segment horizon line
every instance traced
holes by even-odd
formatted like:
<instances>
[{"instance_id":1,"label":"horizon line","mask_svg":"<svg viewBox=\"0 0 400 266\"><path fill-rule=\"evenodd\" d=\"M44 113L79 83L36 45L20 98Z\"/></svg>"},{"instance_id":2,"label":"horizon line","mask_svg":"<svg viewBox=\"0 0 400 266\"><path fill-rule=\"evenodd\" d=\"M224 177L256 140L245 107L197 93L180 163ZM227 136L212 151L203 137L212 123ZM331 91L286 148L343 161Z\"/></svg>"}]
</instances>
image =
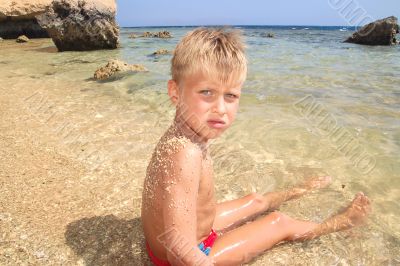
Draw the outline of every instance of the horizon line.
<instances>
[{"instance_id":1,"label":"horizon line","mask_svg":"<svg viewBox=\"0 0 400 266\"><path fill-rule=\"evenodd\" d=\"M156 27L206 27L216 27L214 26L223 27L229 26L233 27L237 27L256 26L264 26L285 27L345 27L354 28L359 27L361 26L343 25L298 25L292 24L294 25L286 24L287 25L279 24L197 24L195 25L151 25L131 26L121 26L119 27L126 28L135 28Z\"/></svg>"}]
</instances>

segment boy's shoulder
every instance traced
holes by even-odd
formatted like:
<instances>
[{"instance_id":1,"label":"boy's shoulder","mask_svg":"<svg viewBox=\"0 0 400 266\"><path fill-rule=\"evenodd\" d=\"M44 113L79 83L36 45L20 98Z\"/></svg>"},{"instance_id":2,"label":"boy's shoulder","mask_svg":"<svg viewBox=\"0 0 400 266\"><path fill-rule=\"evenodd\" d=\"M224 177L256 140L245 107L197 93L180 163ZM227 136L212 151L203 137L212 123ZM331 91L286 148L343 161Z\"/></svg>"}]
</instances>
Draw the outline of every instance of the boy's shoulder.
<instances>
[{"instance_id":1,"label":"boy's shoulder","mask_svg":"<svg viewBox=\"0 0 400 266\"><path fill-rule=\"evenodd\" d=\"M195 143L194 143L188 138L180 136L173 136L166 134L161 138L156 147L153 156L151 164L153 168L157 168L159 173L163 176L164 181L168 183L172 180L172 182L180 180L182 176L188 177L193 175L197 176L202 170L203 154L201 148ZM189 177L184 179L190 179Z\"/></svg>"},{"instance_id":2,"label":"boy's shoulder","mask_svg":"<svg viewBox=\"0 0 400 266\"><path fill-rule=\"evenodd\" d=\"M199 145L196 144L186 137L166 134L162 137L157 145L156 149L160 155L167 156L171 158L181 158L182 156L185 158L193 157L194 158L202 158L203 152Z\"/></svg>"}]
</instances>

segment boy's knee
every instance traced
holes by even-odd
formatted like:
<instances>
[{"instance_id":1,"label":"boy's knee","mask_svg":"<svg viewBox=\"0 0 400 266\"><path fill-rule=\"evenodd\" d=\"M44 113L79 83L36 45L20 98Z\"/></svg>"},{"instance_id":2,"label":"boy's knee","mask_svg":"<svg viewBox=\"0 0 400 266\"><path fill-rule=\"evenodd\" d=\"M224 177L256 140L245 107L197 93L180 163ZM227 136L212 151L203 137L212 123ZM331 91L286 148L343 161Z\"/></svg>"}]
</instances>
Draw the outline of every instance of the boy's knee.
<instances>
[{"instance_id":1,"label":"boy's knee","mask_svg":"<svg viewBox=\"0 0 400 266\"><path fill-rule=\"evenodd\" d=\"M278 211L274 211L267 216L265 217L267 218L273 222L274 224L282 226L286 226L288 222L290 219L290 217Z\"/></svg>"},{"instance_id":2,"label":"boy's knee","mask_svg":"<svg viewBox=\"0 0 400 266\"><path fill-rule=\"evenodd\" d=\"M250 194L249 193L249 197L253 200L258 201L256 202L261 202L263 200L263 196L261 194L254 192Z\"/></svg>"},{"instance_id":3,"label":"boy's knee","mask_svg":"<svg viewBox=\"0 0 400 266\"><path fill-rule=\"evenodd\" d=\"M267 203L264 196L255 192L249 194L249 196L251 200L258 208L260 211L265 210L267 206L266 205Z\"/></svg>"}]
</instances>

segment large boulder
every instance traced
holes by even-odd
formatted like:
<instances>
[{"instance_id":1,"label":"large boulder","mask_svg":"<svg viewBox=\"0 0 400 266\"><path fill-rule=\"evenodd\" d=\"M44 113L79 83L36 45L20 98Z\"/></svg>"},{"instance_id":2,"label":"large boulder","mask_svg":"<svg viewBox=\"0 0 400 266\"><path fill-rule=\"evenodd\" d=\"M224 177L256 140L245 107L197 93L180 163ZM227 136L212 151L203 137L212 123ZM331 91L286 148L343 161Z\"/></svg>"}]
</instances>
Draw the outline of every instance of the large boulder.
<instances>
[{"instance_id":1,"label":"large boulder","mask_svg":"<svg viewBox=\"0 0 400 266\"><path fill-rule=\"evenodd\" d=\"M35 16L40 14L44 12L47 6L49 6L52 0L0 0L0 37L7 39L15 39L21 35L25 35L30 38L39 38L48 37L47 31L39 25Z\"/></svg>"},{"instance_id":2,"label":"large boulder","mask_svg":"<svg viewBox=\"0 0 400 266\"><path fill-rule=\"evenodd\" d=\"M49 35L53 40L59 51L78 51L102 49L113 49L118 47L119 28L115 20L116 5L114 0L55 0L47 8L45 13L37 16L38 21L41 26L46 29Z\"/></svg>"},{"instance_id":3,"label":"large boulder","mask_svg":"<svg viewBox=\"0 0 400 266\"><path fill-rule=\"evenodd\" d=\"M345 42L352 43L368 45L390 45L397 44L396 38L396 34L399 33L399 27L397 18L393 16L387 18L375 21L364 26L345 41Z\"/></svg>"}]
</instances>

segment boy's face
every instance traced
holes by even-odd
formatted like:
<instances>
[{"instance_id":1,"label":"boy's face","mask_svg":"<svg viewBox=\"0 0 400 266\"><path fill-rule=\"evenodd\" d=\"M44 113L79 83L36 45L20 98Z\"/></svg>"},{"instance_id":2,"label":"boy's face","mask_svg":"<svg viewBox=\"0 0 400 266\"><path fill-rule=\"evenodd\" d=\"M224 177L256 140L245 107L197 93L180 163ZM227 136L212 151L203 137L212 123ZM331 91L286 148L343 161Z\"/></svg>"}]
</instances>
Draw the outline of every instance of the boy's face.
<instances>
[{"instance_id":1,"label":"boy's face","mask_svg":"<svg viewBox=\"0 0 400 266\"><path fill-rule=\"evenodd\" d=\"M222 134L232 123L235 119L239 104L239 99L241 92L242 82L235 80L233 76L227 83L222 83L218 80L198 73L186 77L178 84L171 79L168 84L168 90L171 99L176 106L176 115L179 122L183 122L187 125L198 135L205 140L216 138Z\"/></svg>"}]
</instances>

